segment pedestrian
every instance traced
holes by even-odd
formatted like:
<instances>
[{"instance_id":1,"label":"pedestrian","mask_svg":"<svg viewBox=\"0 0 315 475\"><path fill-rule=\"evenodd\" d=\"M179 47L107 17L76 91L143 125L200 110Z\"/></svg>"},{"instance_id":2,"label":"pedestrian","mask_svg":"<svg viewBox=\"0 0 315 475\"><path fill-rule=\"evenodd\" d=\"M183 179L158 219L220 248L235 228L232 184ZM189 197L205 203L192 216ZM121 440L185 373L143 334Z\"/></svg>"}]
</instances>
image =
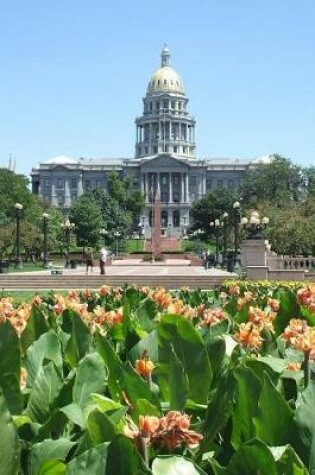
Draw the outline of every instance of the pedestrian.
<instances>
[{"instance_id":1,"label":"pedestrian","mask_svg":"<svg viewBox=\"0 0 315 475\"><path fill-rule=\"evenodd\" d=\"M93 273L94 261L94 257L92 249L89 247L88 247L85 254L86 268L86 275L88 275L90 268L92 275Z\"/></svg>"},{"instance_id":2,"label":"pedestrian","mask_svg":"<svg viewBox=\"0 0 315 475\"><path fill-rule=\"evenodd\" d=\"M106 275L105 268L108 255L108 252L106 248L104 247L102 247L100 253L100 273L104 275L105 273Z\"/></svg>"}]
</instances>

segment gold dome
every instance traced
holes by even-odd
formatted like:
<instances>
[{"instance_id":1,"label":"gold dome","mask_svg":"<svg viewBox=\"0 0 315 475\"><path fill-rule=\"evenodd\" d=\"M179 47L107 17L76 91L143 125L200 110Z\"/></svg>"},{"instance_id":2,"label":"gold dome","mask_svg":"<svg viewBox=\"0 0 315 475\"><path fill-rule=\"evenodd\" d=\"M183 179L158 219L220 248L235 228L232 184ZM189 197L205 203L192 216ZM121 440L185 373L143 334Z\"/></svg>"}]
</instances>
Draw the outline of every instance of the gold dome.
<instances>
[{"instance_id":1,"label":"gold dome","mask_svg":"<svg viewBox=\"0 0 315 475\"><path fill-rule=\"evenodd\" d=\"M166 45L162 50L161 57L161 67L155 71L151 78L147 89L147 93L166 92L173 92L181 94L184 94L183 82L178 74L169 64L170 54L169 50Z\"/></svg>"}]
</instances>

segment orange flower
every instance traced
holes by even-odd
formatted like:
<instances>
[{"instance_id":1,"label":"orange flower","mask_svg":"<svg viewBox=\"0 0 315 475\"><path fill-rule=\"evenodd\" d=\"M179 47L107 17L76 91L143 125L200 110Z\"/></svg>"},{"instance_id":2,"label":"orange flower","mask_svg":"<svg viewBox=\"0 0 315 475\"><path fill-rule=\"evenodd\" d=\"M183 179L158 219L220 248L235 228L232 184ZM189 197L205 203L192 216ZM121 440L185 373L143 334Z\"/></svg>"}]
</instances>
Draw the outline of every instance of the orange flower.
<instances>
[{"instance_id":1,"label":"orange flower","mask_svg":"<svg viewBox=\"0 0 315 475\"><path fill-rule=\"evenodd\" d=\"M245 347L249 349L258 349L262 346L263 340L261 337L259 329L251 322L250 322L240 324L239 332L235 333L234 338Z\"/></svg>"},{"instance_id":2,"label":"orange flower","mask_svg":"<svg viewBox=\"0 0 315 475\"><path fill-rule=\"evenodd\" d=\"M109 295L110 291L110 287L106 285L102 285L100 289L99 290L100 295L104 297L105 296Z\"/></svg>"},{"instance_id":3,"label":"orange flower","mask_svg":"<svg viewBox=\"0 0 315 475\"><path fill-rule=\"evenodd\" d=\"M212 326L226 319L227 317L225 313L220 309L206 309L203 314L202 316L202 320L200 324L202 326Z\"/></svg>"},{"instance_id":4,"label":"orange flower","mask_svg":"<svg viewBox=\"0 0 315 475\"><path fill-rule=\"evenodd\" d=\"M78 299L78 295L76 290L74 289L70 289L68 295L69 299L74 299L74 300Z\"/></svg>"},{"instance_id":5,"label":"orange flower","mask_svg":"<svg viewBox=\"0 0 315 475\"><path fill-rule=\"evenodd\" d=\"M136 364L135 365L137 373L142 376L146 376L150 375L155 368L155 367L154 363L150 360L140 359L141 360L136 360Z\"/></svg>"},{"instance_id":6,"label":"orange flower","mask_svg":"<svg viewBox=\"0 0 315 475\"><path fill-rule=\"evenodd\" d=\"M301 363L297 362L290 362L289 364L288 362L287 368L288 370L293 371L299 371L301 368Z\"/></svg>"},{"instance_id":7,"label":"orange flower","mask_svg":"<svg viewBox=\"0 0 315 475\"><path fill-rule=\"evenodd\" d=\"M278 311L280 306L280 302L277 300L270 297L267 300L267 305L269 305L272 310L272 311L276 312Z\"/></svg>"},{"instance_id":8,"label":"orange flower","mask_svg":"<svg viewBox=\"0 0 315 475\"><path fill-rule=\"evenodd\" d=\"M282 335L283 339L287 342L294 348L301 351L306 352L310 352L315 349L315 327L309 327L306 321L301 320L297 319L291 319L289 325L285 330Z\"/></svg>"}]
</instances>

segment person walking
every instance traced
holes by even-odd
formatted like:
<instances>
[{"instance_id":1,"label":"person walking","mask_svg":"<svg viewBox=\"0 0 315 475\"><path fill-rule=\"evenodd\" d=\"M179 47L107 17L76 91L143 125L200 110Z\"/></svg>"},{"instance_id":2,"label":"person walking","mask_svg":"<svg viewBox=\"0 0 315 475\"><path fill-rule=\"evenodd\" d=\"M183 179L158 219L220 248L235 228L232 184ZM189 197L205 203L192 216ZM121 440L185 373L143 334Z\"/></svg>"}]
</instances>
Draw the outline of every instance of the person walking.
<instances>
[{"instance_id":1,"label":"person walking","mask_svg":"<svg viewBox=\"0 0 315 475\"><path fill-rule=\"evenodd\" d=\"M86 275L88 275L90 270L93 275L94 260L94 257L92 249L89 247L88 247L85 254L86 268Z\"/></svg>"},{"instance_id":2,"label":"person walking","mask_svg":"<svg viewBox=\"0 0 315 475\"><path fill-rule=\"evenodd\" d=\"M108 252L106 248L104 247L102 247L100 253L100 272L102 275L106 274L105 269L107 259L108 255Z\"/></svg>"}]
</instances>

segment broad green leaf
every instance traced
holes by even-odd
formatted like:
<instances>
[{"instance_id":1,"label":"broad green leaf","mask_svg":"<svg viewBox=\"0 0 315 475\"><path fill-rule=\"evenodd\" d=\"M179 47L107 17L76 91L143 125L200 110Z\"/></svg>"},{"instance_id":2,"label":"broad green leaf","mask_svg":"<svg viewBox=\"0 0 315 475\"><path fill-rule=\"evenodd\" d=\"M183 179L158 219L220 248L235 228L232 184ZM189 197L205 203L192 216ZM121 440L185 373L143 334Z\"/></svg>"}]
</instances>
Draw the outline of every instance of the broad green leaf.
<instances>
[{"instance_id":1,"label":"broad green leaf","mask_svg":"<svg viewBox=\"0 0 315 475\"><path fill-rule=\"evenodd\" d=\"M108 376L108 387L111 397L116 400L120 400L120 389L118 381L121 376L122 372L122 364L118 356L108 341L103 336L96 332L95 339L96 349L107 367L109 373Z\"/></svg>"},{"instance_id":2,"label":"broad green leaf","mask_svg":"<svg viewBox=\"0 0 315 475\"><path fill-rule=\"evenodd\" d=\"M84 428L85 424L84 421L83 412L81 408L78 404L72 403L67 406L60 408L60 410L69 420L70 421L75 424L82 428Z\"/></svg>"},{"instance_id":3,"label":"broad green leaf","mask_svg":"<svg viewBox=\"0 0 315 475\"><path fill-rule=\"evenodd\" d=\"M64 475L66 472L66 465L62 462L58 460L54 459L52 459L43 462L36 473L36 475Z\"/></svg>"},{"instance_id":4,"label":"broad green leaf","mask_svg":"<svg viewBox=\"0 0 315 475\"><path fill-rule=\"evenodd\" d=\"M214 375L219 371L224 360L226 352L226 345L225 340L221 337L216 337L207 339L204 340L206 346L210 362Z\"/></svg>"},{"instance_id":5,"label":"broad green leaf","mask_svg":"<svg viewBox=\"0 0 315 475\"><path fill-rule=\"evenodd\" d=\"M56 459L64 462L70 450L75 444L68 439L64 438L61 438L57 440L47 439L44 441L33 445L30 452L30 466L29 464L30 475L36 475L40 466L42 471L43 470L42 466L43 462Z\"/></svg>"},{"instance_id":6,"label":"broad green leaf","mask_svg":"<svg viewBox=\"0 0 315 475\"><path fill-rule=\"evenodd\" d=\"M134 402L133 407L133 418L136 422L139 420L139 416L142 415L161 417L161 411L155 406L151 404L151 403L144 399L138 399Z\"/></svg>"},{"instance_id":7,"label":"broad green leaf","mask_svg":"<svg viewBox=\"0 0 315 475\"><path fill-rule=\"evenodd\" d=\"M62 315L62 329L71 335L66 345L65 352L65 360L69 363L71 367L75 367L88 351L89 347L90 334L89 330L80 317L75 311L65 310Z\"/></svg>"},{"instance_id":8,"label":"broad green leaf","mask_svg":"<svg viewBox=\"0 0 315 475\"><path fill-rule=\"evenodd\" d=\"M142 379L142 377L138 375L131 365L127 364L126 368L122 372L119 382L121 390L125 392L128 398L133 405L138 399L145 399L158 408L160 408L160 404L158 399L151 389L149 387L148 383Z\"/></svg>"},{"instance_id":9,"label":"broad green leaf","mask_svg":"<svg viewBox=\"0 0 315 475\"><path fill-rule=\"evenodd\" d=\"M15 374L19 379L20 375L20 365L21 363L20 346L19 338L16 331L8 320L4 321L6 322L0 324L0 377L5 374Z\"/></svg>"},{"instance_id":10,"label":"broad green leaf","mask_svg":"<svg viewBox=\"0 0 315 475\"><path fill-rule=\"evenodd\" d=\"M90 395L91 399L96 406L97 406L100 411L105 412L111 411L114 410L119 409L123 406L120 403L113 400L105 396L98 394L93 393Z\"/></svg>"},{"instance_id":11,"label":"broad green leaf","mask_svg":"<svg viewBox=\"0 0 315 475\"><path fill-rule=\"evenodd\" d=\"M129 353L131 361L132 361L133 365L137 359L140 359L144 351L147 350L150 360L154 362L154 363L158 361L158 334L157 330L152 330L148 335L143 338L133 347Z\"/></svg>"},{"instance_id":12,"label":"broad green leaf","mask_svg":"<svg viewBox=\"0 0 315 475\"><path fill-rule=\"evenodd\" d=\"M233 428L231 440L233 447L236 448L241 444L249 440L255 436L255 428L253 422L253 417L257 414L258 402L262 386L260 379L256 376L252 370L242 365L236 368L235 367L233 374L236 381L235 394L235 407L233 413Z\"/></svg>"},{"instance_id":13,"label":"broad green leaf","mask_svg":"<svg viewBox=\"0 0 315 475\"><path fill-rule=\"evenodd\" d=\"M289 444L285 446L275 447L269 447L270 451L271 451L276 462L277 474L280 475L308 475L308 471L294 450Z\"/></svg>"},{"instance_id":14,"label":"broad green leaf","mask_svg":"<svg viewBox=\"0 0 315 475\"><path fill-rule=\"evenodd\" d=\"M240 445L238 449L229 462L227 468L228 475L277 475L276 466L272 455L267 446L260 441L254 439L245 444Z\"/></svg>"},{"instance_id":15,"label":"broad green leaf","mask_svg":"<svg viewBox=\"0 0 315 475\"><path fill-rule=\"evenodd\" d=\"M108 443L104 443L84 452L78 456L69 463L67 465L66 475L106 475L107 451Z\"/></svg>"},{"instance_id":16,"label":"broad green leaf","mask_svg":"<svg viewBox=\"0 0 315 475\"><path fill-rule=\"evenodd\" d=\"M20 414L22 410L23 406L23 400L21 391L20 387L20 383L19 379L16 374L1 374L0 379L0 386L2 389L5 398L7 402L8 408L11 414Z\"/></svg>"},{"instance_id":17,"label":"broad green leaf","mask_svg":"<svg viewBox=\"0 0 315 475\"><path fill-rule=\"evenodd\" d=\"M221 376L215 388L210 394L210 399L203 425L203 434L204 438L201 444L202 446L206 446L210 442L211 442L218 433L225 425L232 413L233 408L232 404L235 382L228 371L227 373Z\"/></svg>"},{"instance_id":18,"label":"broad green leaf","mask_svg":"<svg viewBox=\"0 0 315 475\"><path fill-rule=\"evenodd\" d=\"M142 328L147 331L150 332L157 326L157 322L154 321L154 318L157 316L158 310L156 302L151 299L146 298L140 305L138 310L137 311L137 316L141 325Z\"/></svg>"},{"instance_id":19,"label":"broad green leaf","mask_svg":"<svg viewBox=\"0 0 315 475\"><path fill-rule=\"evenodd\" d=\"M206 348L201 337L191 322L180 316L166 315L162 317L158 327L159 345L159 365L158 369L159 385L163 398L168 401L169 395L169 373L172 344L177 356L181 361L188 378L189 384L189 399L202 404L207 403L208 394L212 378L212 370Z\"/></svg>"},{"instance_id":20,"label":"broad green leaf","mask_svg":"<svg viewBox=\"0 0 315 475\"><path fill-rule=\"evenodd\" d=\"M246 366L253 370L254 374L263 382L265 373L267 373L270 378L274 384L277 384L280 376L284 369L285 365L282 359L278 358L270 357L262 357L258 359L254 357L248 357L243 360Z\"/></svg>"},{"instance_id":21,"label":"broad green leaf","mask_svg":"<svg viewBox=\"0 0 315 475\"><path fill-rule=\"evenodd\" d=\"M206 475L206 474L202 469L198 467L191 461L187 460L183 457L177 456L159 456L154 459L152 465L152 474L155 475Z\"/></svg>"},{"instance_id":22,"label":"broad green leaf","mask_svg":"<svg viewBox=\"0 0 315 475\"><path fill-rule=\"evenodd\" d=\"M32 386L37 374L38 370L43 364L44 360L52 361L55 363L55 367L61 372L63 363L62 359L61 348L59 340L53 329L41 335L27 350L25 359L27 371L28 371L28 385Z\"/></svg>"},{"instance_id":23,"label":"broad green leaf","mask_svg":"<svg viewBox=\"0 0 315 475\"><path fill-rule=\"evenodd\" d=\"M308 467L311 474L315 473L315 381L311 379L308 386L299 396L297 402L297 406L295 415L296 429L292 438L292 442L296 451Z\"/></svg>"},{"instance_id":24,"label":"broad green leaf","mask_svg":"<svg viewBox=\"0 0 315 475\"><path fill-rule=\"evenodd\" d=\"M133 442L120 434L111 443L108 448L108 454L106 470L106 475L148 475L152 473L145 465L137 450L135 450Z\"/></svg>"},{"instance_id":25,"label":"broad green leaf","mask_svg":"<svg viewBox=\"0 0 315 475\"><path fill-rule=\"evenodd\" d=\"M189 391L189 386L188 379L186 374L182 363L177 356L173 347L171 347L170 363L169 378L170 402L170 410L184 411L186 401L188 397Z\"/></svg>"},{"instance_id":26,"label":"broad green leaf","mask_svg":"<svg viewBox=\"0 0 315 475\"><path fill-rule=\"evenodd\" d=\"M274 321L273 324L277 332L277 334L281 334L289 323L290 319L294 316L299 316L299 307L297 303L297 300L295 291L287 289L283 290L279 290L275 296L278 300L279 298L280 306Z\"/></svg>"},{"instance_id":27,"label":"broad green leaf","mask_svg":"<svg viewBox=\"0 0 315 475\"><path fill-rule=\"evenodd\" d=\"M91 440L94 446L101 444L105 442L109 442L113 440L116 435L120 432L117 426L113 422L106 414L101 412L97 409L95 409L89 414L87 422L87 427L89 434Z\"/></svg>"},{"instance_id":28,"label":"broad green leaf","mask_svg":"<svg viewBox=\"0 0 315 475\"><path fill-rule=\"evenodd\" d=\"M261 393L259 398L257 415L254 418L254 425L256 429L256 434L259 439L272 446L283 445L287 443L290 439L291 432L293 427L293 423L294 413L285 400L282 395L276 388L266 373L265 374L264 381Z\"/></svg>"},{"instance_id":29,"label":"broad green leaf","mask_svg":"<svg viewBox=\"0 0 315 475\"><path fill-rule=\"evenodd\" d=\"M20 451L18 435L4 397L0 388L0 473L4 475L16 475L19 471L19 465Z\"/></svg>"},{"instance_id":30,"label":"broad green leaf","mask_svg":"<svg viewBox=\"0 0 315 475\"><path fill-rule=\"evenodd\" d=\"M82 359L77 366L75 383L73 389L73 402L79 405L83 409L90 401L90 393L101 392L105 392L107 376L104 363L99 354L94 352L93 354L89 354Z\"/></svg>"},{"instance_id":31,"label":"broad green leaf","mask_svg":"<svg viewBox=\"0 0 315 475\"><path fill-rule=\"evenodd\" d=\"M28 347L35 341L43 334L49 330L49 326L46 320L46 318L42 307L37 305L33 305L31 311L30 317L27 321L26 327L22 333L20 338L21 346L23 353L25 353Z\"/></svg>"},{"instance_id":32,"label":"broad green leaf","mask_svg":"<svg viewBox=\"0 0 315 475\"><path fill-rule=\"evenodd\" d=\"M52 361L49 364L39 369L31 391L26 410L26 414L30 416L32 420L43 424L50 415L50 405L56 397L61 386L61 379Z\"/></svg>"}]
</instances>

